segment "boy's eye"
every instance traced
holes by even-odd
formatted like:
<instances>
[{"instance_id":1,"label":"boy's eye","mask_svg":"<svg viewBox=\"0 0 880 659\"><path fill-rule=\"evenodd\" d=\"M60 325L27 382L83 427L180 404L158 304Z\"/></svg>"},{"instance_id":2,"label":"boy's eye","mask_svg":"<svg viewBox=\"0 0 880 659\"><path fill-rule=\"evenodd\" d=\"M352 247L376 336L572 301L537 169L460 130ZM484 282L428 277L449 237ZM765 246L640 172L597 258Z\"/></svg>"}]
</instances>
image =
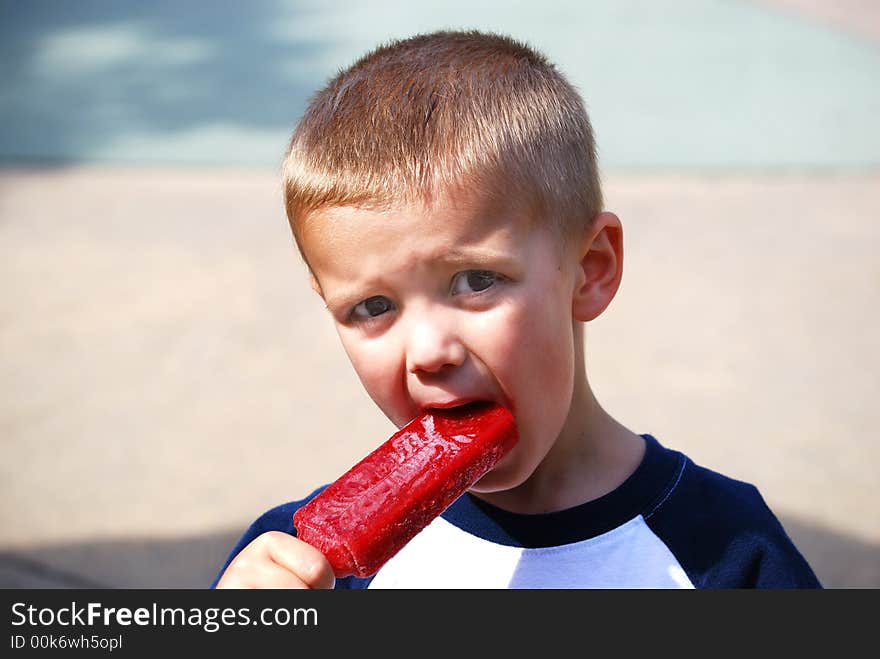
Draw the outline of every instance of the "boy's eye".
<instances>
[{"instance_id":1,"label":"boy's eye","mask_svg":"<svg viewBox=\"0 0 880 659\"><path fill-rule=\"evenodd\" d=\"M496 272L481 270L470 270L457 273L453 279L451 289L452 295L475 292L479 292L487 289L496 283L499 276Z\"/></svg>"},{"instance_id":2,"label":"boy's eye","mask_svg":"<svg viewBox=\"0 0 880 659\"><path fill-rule=\"evenodd\" d=\"M387 298L383 296L373 296L359 303L353 308L351 313L353 318L370 318L379 316L389 311L394 309L394 304Z\"/></svg>"}]
</instances>

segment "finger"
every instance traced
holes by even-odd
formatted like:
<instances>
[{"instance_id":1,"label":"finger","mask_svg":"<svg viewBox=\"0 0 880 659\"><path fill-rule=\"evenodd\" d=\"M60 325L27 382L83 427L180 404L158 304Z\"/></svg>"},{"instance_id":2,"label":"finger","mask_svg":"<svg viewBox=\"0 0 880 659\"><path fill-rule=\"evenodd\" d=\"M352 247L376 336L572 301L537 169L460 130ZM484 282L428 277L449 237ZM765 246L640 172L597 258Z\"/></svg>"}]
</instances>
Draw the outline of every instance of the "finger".
<instances>
[{"instance_id":1,"label":"finger","mask_svg":"<svg viewBox=\"0 0 880 659\"><path fill-rule=\"evenodd\" d=\"M236 565L231 564L229 568L218 583L217 589L306 589L311 587L296 575L285 568L269 560L259 561L252 561L246 560Z\"/></svg>"},{"instance_id":2,"label":"finger","mask_svg":"<svg viewBox=\"0 0 880 659\"><path fill-rule=\"evenodd\" d=\"M279 532L267 532L266 537L266 549L272 561L295 574L310 588L332 588L335 583L335 576L331 566L324 555L316 548L295 537Z\"/></svg>"},{"instance_id":3,"label":"finger","mask_svg":"<svg viewBox=\"0 0 880 659\"><path fill-rule=\"evenodd\" d=\"M295 571L273 560L273 546L290 541L292 537L282 533L266 533L256 538L234 557L218 582L217 588L308 588L309 586Z\"/></svg>"}]
</instances>

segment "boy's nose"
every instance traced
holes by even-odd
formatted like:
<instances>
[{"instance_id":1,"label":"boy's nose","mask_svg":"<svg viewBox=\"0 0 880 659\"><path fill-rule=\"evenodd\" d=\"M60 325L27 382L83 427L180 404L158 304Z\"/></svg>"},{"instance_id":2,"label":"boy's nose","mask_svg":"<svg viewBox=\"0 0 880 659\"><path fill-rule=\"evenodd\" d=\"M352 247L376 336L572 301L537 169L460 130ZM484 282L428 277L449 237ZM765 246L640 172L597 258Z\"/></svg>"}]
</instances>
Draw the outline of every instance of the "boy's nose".
<instances>
[{"instance_id":1,"label":"boy's nose","mask_svg":"<svg viewBox=\"0 0 880 659\"><path fill-rule=\"evenodd\" d=\"M460 366L466 358L466 350L453 328L441 321L424 316L417 319L411 324L407 344L406 364L408 372L415 373L436 373L448 366Z\"/></svg>"}]
</instances>

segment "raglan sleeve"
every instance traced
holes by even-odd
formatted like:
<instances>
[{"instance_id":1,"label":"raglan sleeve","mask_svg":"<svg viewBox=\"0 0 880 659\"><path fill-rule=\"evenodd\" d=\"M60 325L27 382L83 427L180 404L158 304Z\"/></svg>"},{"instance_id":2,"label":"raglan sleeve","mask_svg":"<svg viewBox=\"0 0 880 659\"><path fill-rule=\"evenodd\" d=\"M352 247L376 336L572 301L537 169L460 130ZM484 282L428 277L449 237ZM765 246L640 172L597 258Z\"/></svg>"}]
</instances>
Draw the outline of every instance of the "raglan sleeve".
<instances>
[{"instance_id":1,"label":"raglan sleeve","mask_svg":"<svg viewBox=\"0 0 880 659\"><path fill-rule=\"evenodd\" d=\"M678 485L648 519L648 524L671 551L696 587L712 589L743 588L785 589L822 587L813 570L754 485L729 478L688 461Z\"/></svg>"}]
</instances>

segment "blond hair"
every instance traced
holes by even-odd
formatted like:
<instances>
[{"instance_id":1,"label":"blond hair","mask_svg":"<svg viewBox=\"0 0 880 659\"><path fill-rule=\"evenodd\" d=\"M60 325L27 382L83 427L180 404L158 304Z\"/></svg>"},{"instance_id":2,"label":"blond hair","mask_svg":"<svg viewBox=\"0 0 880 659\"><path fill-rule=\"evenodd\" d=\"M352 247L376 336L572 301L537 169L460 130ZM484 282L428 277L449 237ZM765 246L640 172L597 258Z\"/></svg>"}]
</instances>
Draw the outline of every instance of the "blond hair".
<instances>
[{"instance_id":1,"label":"blond hair","mask_svg":"<svg viewBox=\"0 0 880 659\"><path fill-rule=\"evenodd\" d=\"M380 208L419 202L428 205L448 192L475 191L497 201L511 200L526 204L542 219L550 217L561 227L587 223L603 208L592 129L580 95L542 54L508 37L472 31L443 31L416 36L380 46L331 79L311 100L293 135L283 165L284 201L289 222L300 249L300 227L305 218L317 210L337 206Z\"/></svg>"}]
</instances>

